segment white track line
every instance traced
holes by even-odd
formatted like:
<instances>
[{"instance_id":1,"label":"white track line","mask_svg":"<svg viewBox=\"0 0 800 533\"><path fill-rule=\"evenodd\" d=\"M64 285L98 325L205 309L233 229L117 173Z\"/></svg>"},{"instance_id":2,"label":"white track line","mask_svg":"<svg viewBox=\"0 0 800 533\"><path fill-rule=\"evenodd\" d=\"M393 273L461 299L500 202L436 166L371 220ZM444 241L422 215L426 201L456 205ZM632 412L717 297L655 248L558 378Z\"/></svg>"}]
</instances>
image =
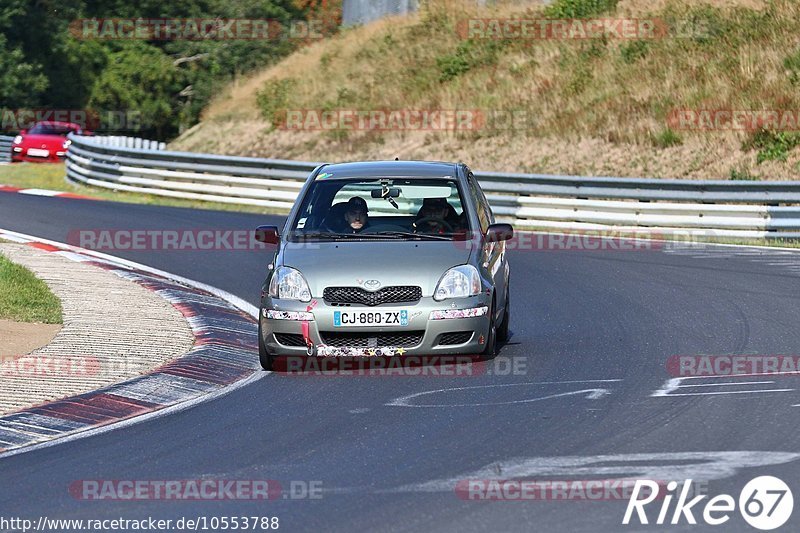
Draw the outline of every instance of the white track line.
<instances>
[{"instance_id":1,"label":"white track line","mask_svg":"<svg viewBox=\"0 0 800 533\"><path fill-rule=\"evenodd\" d=\"M800 248L793 248L772 246L756 245L718 243L698 241L673 240L667 239L650 239L641 237L627 236L623 233L617 236L605 236L601 234L595 235L591 234L591 230L585 230L585 235L578 233L579 236L594 238L598 238L606 240L612 239L639 242L643 242L673 244L679 244L683 245L682 251L687 251L692 248L701 248L696 251L702 253L702 247L708 246L758 250L790 252L794 254L800 253ZM545 235L551 235L568 236L575 235L575 233L569 233L549 231L539 231L523 229L514 230L521 232ZM608 229L613 232L613 226Z\"/></svg>"},{"instance_id":2,"label":"white track line","mask_svg":"<svg viewBox=\"0 0 800 533\"><path fill-rule=\"evenodd\" d=\"M723 391L709 392L687 393L671 393L665 396L668 397L678 397L697 396L718 395L741 394L773 393L776 392L791 392L796 389L755 389L757 390L735 391Z\"/></svg>"},{"instance_id":3,"label":"white track line","mask_svg":"<svg viewBox=\"0 0 800 533\"><path fill-rule=\"evenodd\" d=\"M685 385L681 385L680 388L697 387L710 387L733 386L743 385L762 384L774 384L774 381L744 381L742 382L716 383L694 384Z\"/></svg>"},{"instance_id":4,"label":"white track line","mask_svg":"<svg viewBox=\"0 0 800 533\"><path fill-rule=\"evenodd\" d=\"M15 242L34 241L54 246L85 255L101 259L132 268L138 269L152 274L159 275L180 283L206 291L226 301L255 318L258 319L258 310L255 306L232 294L218 288L161 270L105 253L84 249L63 243L33 236L0 228L0 234L6 234L11 237L7 240L23 239Z\"/></svg>"},{"instance_id":5,"label":"white track line","mask_svg":"<svg viewBox=\"0 0 800 533\"><path fill-rule=\"evenodd\" d=\"M258 371L249 377L208 394L126 420L91 429L56 439L8 451L0 454L0 459L49 447L104 433L154 419L178 413L196 406L205 402L217 399L266 377L270 372ZM9 240L14 240L18 242L31 241L43 243L88 255L161 276L186 285L207 291L237 307L258 320L258 309L244 300L218 288L144 265L106 254L78 248L70 245L0 228L0 237L5 238L3 234L10 236Z\"/></svg>"}]
</instances>

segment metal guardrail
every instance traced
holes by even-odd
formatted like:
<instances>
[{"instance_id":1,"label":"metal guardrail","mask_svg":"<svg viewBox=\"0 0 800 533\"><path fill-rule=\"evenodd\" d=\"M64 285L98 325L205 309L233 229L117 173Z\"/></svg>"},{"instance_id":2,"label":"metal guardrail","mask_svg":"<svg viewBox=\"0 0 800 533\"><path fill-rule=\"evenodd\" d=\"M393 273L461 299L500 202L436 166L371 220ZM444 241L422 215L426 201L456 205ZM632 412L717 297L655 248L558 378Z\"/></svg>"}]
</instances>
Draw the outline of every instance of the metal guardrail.
<instances>
[{"instance_id":1,"label":"metal guardrail","mask_svg":"<svg viewBox=\"0 0 800 533\"><path fill-rule=\"evenodd\" d=\"M758 238L800 238L800 182L748 182L717 180L692 181L688 180L562 176L489 172L475 172L498 218L522 228L562 231L600 231L661 233L672 235L683 232L719 237ZM116 146L100 137L73 137L67 156L67 179L93 186L172 197L289 209L308 175L320 163L228 156Z\"/></svg>"},{"instance_id":2,"label":"metal guardrail","mask_svg":"<svg viewBox=\"0 0 800 533\"><path fill-rule=\"evenodd\" d=\"M125 136L98 136L92 138L100 144L119 147L128 148L162 150L166 149L166 144L162 142L135 137Z\"/></svg>"},{"instance_id":3,"label":"metal guardrail","mask_svg":"<svg viewBox=\"0 0 800 533\"><path fill-rule=\"evenodd\" d=\"M148 193L160 196L287 209L291 207L303 183L315 166L311 163L226 156L148 149L125 148L108 144L100 137L83 137L71 135L72 143L68 150L66 164L68 180L95 186L122 191Z\"/></svg>"},{"instance_id":4,"label":"metal guardrail","mask_svg":"<svg viewBox=\"0 0 800 533\"><path fill-rule=\"evenodd\" d=\"M11 162L11 147L14 136L4 136L0 135L0 162Z\"/></svg>"}]
</instances>

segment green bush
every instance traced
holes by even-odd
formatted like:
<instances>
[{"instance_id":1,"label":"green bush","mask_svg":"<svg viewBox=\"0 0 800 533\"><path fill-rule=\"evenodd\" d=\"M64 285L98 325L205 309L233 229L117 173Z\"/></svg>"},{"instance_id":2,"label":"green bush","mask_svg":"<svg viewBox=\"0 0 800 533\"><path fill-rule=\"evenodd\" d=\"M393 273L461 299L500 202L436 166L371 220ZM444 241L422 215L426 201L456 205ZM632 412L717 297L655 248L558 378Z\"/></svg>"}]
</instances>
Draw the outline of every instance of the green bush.
<instances>
[{"instance_id":1,"label":"green bush","mask_svg":"<svg viewBox=\"0 0 800 533\"><path fill-rule=\"evenodd\" d=\"M786 161L789 152L800 144L800 134L793 132L778 132L761 129L752 135L752 137L743 145L743 149L758 149L757 162L759 164L765 161Z\"/></svg>"},{"instance_id":2,"label":"green bush","mask_svg":"<svg viewBox=\"0 0 800 533\"><path fill-rule=\"evenodd\" d=\"M468 40L460 43L453 53L441 56L435 59L440 72L440 81L445 82L453 79L467 72L476 67L484 66L494 64L497 59L497 55L501 44L496 41L481 42L481 43L472 40Z\"/></svg>"},{"instance_id":3,"label":"green bush","mask_svg":"<svg viewBox=\"0 0 800 533\"><path fill-rule=\"evenodd\" d=\"M630 64L634 63L638 60L646 56L649 49L649 45L648 41L639 40L633 41L627 44L623 44L620 48L620 54L624 62Z\"/></svg>"},{"instance_id":4,"label":"green bush","mask_svg":"<svg viewBox=\"0 0 800 533\"><path fill-rule=\"evenodd\" d=\"M796 85L800 80L800 49L784 59L783 64L788 76L791 83Z\"/></svg>"},{"instance_id":5,"label":"green bush","mask_svg":"<svg viewBox=\"0 0 800 533\"><path fill-rule=\"evenodd\" d=\"M556 0L545 9L545 15L549 17L558 18L586 18L613 11L616 7L618 0Z\"/></svg>"},{"instance_id":6,"label":"green bush","mask_svg":"<svg viewBox=\"0 0 800 533\"><path fill-rule=\"evenodd\" d=\"M290 96L296 82L293 78L289 78L277 80L270 80L266 82L261 90L257 92L257 104L264 118L274 124L278 120L282 118L290 102Z\"/></svg>"},{"instance_id":7,"label":"green bush","mask_svg":"<svg viewBox=\"0 0 800 533\"><path fill-rule=\"evenodd\" d=\"M681 145L683 141L680 135L670 128L666 128L653 137L652 141L654 146L661 148L666 148Z\"/></svg>"}]
</instances>

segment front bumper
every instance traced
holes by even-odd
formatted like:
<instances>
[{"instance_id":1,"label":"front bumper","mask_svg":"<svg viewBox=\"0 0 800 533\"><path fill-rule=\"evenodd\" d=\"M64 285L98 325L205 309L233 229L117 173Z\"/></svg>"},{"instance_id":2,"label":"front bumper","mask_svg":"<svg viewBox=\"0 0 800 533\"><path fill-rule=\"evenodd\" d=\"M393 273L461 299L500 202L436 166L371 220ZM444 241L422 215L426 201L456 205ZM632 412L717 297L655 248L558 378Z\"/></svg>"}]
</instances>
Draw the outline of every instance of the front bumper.
<instances>
[{"instance_id":1,"label":"front bumper","mask_svg":"<svg viewBox=\"0 0 800 533\"><path fill-rule=\"evenodd\" d=\"M262 302L260 317L262 340L268 353L278 356L302 355L367 357L372 356L468 354L478 354L484 351L490 325L489 313L473 317L434 320L430 318L432 312L488 308L487 297L482 295L439 302L427 297L414 304L389 304L372 307L360 306L330 306L319 300L310 304L300 302L265 298ZM398 312L404 310L408 312L408 326L359 326L343 327L334 325L334 311L363 312ZM266 310L288 312L283 315L292 319L265 318ZM313 320L299 320L296 318L309 318L313 314ZM300 316L294 313L306 313Z\"/></svg>"},{"instance_id":2,"label":"front bumper","mask_svg":"<svg viewBox=\"0 0 800 533\"><path fill-rule=\"evenodd\" d=\"M23 150L22 152L12 152L12 156L11 158L12 162L50 163L59 163L65 161L66 157L66 152L56 152L50 151L49 155L45 157L43 156L31 156L27 154L27 150Z\"/></svg>"}]
</instances>

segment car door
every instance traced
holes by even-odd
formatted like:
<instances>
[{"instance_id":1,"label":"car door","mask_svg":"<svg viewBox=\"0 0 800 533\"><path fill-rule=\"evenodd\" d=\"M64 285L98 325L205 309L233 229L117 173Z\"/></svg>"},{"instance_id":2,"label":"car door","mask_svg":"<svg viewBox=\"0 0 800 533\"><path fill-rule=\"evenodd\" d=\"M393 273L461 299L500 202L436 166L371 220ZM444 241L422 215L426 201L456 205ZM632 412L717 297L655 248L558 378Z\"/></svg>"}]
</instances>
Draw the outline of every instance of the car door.
<instances>
[{"instance_id":1,"label":"car door","mask_svg":"<svg viewBox=\"0 0 800 533\"><path fill-rule=\"evenodd\" d=\"M507 285L508 269L505 258L506 242L488 242L482 238L481 263L490 276L495 289L496 301L495 311L504 307ZM495 218L488 202L475 176L469 170L468 177L468 183L473 202L476 208L476 212L482 235L486 234L489 226L495 222Z\"/></svg>"}]
</instances>

